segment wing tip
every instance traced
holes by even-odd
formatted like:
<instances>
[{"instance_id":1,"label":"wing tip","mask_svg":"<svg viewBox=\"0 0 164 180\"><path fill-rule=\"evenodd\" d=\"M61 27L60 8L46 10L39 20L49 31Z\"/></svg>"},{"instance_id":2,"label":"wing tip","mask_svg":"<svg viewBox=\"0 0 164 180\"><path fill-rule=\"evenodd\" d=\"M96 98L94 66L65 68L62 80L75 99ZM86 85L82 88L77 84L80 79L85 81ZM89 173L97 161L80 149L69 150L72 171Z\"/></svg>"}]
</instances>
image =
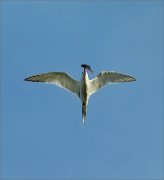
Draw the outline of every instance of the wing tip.
<instances>
[{"instance_id":1,"label":"wing tip","mask_svg":"<svg viewBox=\"0 0 164 180\"><path fill-rule=\"evenodd\" d=\"M25 78L24 81L30 81L30 79L29 78Z\"/></svg>"},{"instance_id":2,"label":"wing tip","mask_svg":"<svg viewBox=\"0 0 164 180\"><path fill-rule=\"evenodd\" d=\"M44 82L44 81L33 79L34 78L37 76L30 76L32 77L25 78L24 81L39 82Z\"/></svg>"},{"instance_id":3,"label":"wing tip","mask_svg":"<svg viewBox=\"0 0 164 180\"><path fill-rule=\"evenodd\" d=\"M136 78L132 77L131 76L132 80L133 81L137 81Z\"/></svg>"}]
</instances>

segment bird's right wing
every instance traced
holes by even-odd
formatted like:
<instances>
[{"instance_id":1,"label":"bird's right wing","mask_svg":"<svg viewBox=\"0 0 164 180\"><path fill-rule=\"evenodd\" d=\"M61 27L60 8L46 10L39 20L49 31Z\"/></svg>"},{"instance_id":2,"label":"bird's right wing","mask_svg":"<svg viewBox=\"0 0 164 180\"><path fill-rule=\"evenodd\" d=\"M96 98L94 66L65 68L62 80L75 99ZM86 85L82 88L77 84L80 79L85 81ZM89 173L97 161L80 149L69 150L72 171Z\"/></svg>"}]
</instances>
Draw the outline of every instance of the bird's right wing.
<instances>
[{"instance_id":1,"label":"bird's right wing","mask_svg":"<svg viewBox=\"0 0 164 180\"><path fill-rule=\"evenodd\" d=\"M48 83L50 84L54 84L58 86L66 89L74 93L78 96L79 96L79 90L80 84L79 86L79 81L77 81L70 77L67 73L61 72L50 72L48 73L37 75L32 76L25 79L25 81L40 82Z\"/></svg>"},{"instance_id":2,"label":"bird's right wing","mask_svg":"<svg viewBox=\"0 0 164 180\"><path fill-rule=\"evenodd\" d=\"M115 72L111 71L110 72L108 71L104 71L99 74L92 80L90 80L90 95L94 93L101 88L109 84L110 83L115 83L128 82L135 81L135 78L131 77L131 76Z\"/></svg>"}]
</instances>

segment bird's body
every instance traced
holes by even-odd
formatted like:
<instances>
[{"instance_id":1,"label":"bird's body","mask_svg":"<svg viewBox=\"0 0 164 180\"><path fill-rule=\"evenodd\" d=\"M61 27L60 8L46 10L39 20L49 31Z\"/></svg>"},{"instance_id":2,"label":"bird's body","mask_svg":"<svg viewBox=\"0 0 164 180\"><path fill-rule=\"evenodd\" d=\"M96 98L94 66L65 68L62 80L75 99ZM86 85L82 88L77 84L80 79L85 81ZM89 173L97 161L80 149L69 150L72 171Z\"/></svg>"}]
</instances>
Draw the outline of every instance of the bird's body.
<instances>
[{"instance_id":1,"label":"bird's body","mask_svg":"<svg viewBox=\"0 0 164 180\"><path fill-rule=\"evenodd\" d=\"M84 122L86 115L87 107L90 95L89 92L89 80L87 72L86 71L85 75L83 71L83 75L80 82L80 97L82 104L82 116L83 122Z\"/></svg>"},{"instance_id":2,"label":"bird's body","mask_svg":"<svg viewBox=\"0 0 164 180\"><path fill-rule=\"evenodd\" d=\"M135 78L132 77L127 75L111 71L104 71L97 75L94 79L90 80L86 71L87 70L93 72L90 66L85 64L81 65L81 66L83 69L82 76L80 81L75 80L66 73L64 72L52 72L44 74L37 75L26 78L25 81L42 82L47 83L54 84L60 87L62 87L70 91L75 94L81 99L82 107L82 114L83 124L85 121L86 114L88 102L91 95L101 88L110 83L127 82L135 81Z\"/></svg>"}]
</instances>

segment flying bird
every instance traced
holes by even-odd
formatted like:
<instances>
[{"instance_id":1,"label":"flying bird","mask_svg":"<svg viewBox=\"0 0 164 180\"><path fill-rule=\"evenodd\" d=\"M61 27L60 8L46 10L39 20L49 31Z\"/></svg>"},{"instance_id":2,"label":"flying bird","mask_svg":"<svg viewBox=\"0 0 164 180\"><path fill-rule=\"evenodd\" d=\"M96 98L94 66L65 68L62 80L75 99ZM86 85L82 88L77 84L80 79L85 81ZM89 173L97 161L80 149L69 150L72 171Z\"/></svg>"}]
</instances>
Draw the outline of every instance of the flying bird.
<instances>
[{"instance_id":1,"label":"flying bird","mask_svg":"<svg viewBox=\"0 0 164 180\"><path fill-rule=\"evenodd\" d=\"M71 76L64 72L51 72L43 74L35 75L24 79L25 81L40 82L52 84L56 85L70 91L76 95L81 99L82 107L82 118L84 124L86 116L88 102L91 95L93 94L103 87L111 83L131 82L136 80L134 77L116 72L112 71L103 71L97 75L94 79L89 80L87 70L93 73L93 71L90 66L86 64L82 64L81 67L83 68L81 80L80 81L74 80Z\"/></svg>"}]
</instances>

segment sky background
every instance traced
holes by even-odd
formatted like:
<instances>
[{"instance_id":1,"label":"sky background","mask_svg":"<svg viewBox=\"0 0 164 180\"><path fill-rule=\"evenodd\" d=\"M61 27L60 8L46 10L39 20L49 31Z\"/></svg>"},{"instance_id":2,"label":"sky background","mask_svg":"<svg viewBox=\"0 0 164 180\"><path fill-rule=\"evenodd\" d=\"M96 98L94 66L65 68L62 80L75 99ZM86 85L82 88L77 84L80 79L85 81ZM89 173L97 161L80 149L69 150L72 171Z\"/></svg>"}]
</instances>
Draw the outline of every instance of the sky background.
<instances>
[{"instance_id":1,"label":"sky background","mask_svg":"<svg viewBox=\"0 0 164 180\"><path fill-rule=\"evenodd\" d=\"M0 150L1 158L1 179L19 180L30 179L126 179L163 179L163 66L163 1L112 1L1 1L0 21L1 25L0 49L1 53L1 144ZM81 114L81 102L76 96L55 86L38 83L24 82L24 78L32 75L54 71L62 71L66 72L76 79L80 79L82 70L80 65L84 63L90 64L94 71L94 75L88 74L91 79L103 70L111 70L131 75L138 80L132 83L113 84L101 90L92 96L89 102L86 123L83 128Z\"/></svg>"}]
</instances>

